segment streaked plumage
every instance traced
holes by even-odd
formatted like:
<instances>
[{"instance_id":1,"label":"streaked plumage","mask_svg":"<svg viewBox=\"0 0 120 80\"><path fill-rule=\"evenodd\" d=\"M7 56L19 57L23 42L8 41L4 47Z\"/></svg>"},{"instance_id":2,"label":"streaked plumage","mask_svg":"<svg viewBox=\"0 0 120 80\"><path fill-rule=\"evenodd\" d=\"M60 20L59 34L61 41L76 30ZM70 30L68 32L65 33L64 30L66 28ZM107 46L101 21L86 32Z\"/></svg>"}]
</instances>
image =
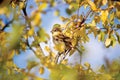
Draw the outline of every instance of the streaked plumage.
<instances>
[{"instance_id":1,"label":"streaked plumage","mask_svg":"<svg viewBox=\"0 0 120 80\"><path fill-rule=\"evenodd\" d=\"M65 49L63 53L67 53L65 52L69 50L69 52L72 48L71 38L68 37L63 34L63 31L60 25L59 24L55 24L53 27L52 32L51 30L53 39L54 44L58 44L63 43L65 44Z\"/></svg>"}]
</instances>

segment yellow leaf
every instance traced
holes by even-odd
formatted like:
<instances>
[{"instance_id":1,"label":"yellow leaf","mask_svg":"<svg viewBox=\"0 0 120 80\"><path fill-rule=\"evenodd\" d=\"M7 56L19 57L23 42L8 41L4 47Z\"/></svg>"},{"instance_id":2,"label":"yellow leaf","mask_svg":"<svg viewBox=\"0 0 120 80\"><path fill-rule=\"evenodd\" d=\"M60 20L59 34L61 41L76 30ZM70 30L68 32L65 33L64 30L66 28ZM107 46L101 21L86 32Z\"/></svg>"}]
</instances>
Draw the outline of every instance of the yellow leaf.
<instances>
[{"instance_id":1,"label":"yellow leaf","mask_svg":"<svg viewBox=\"0 0 120 80\"><path fill-rule=\"evenodd\" d=\"M23 9L25 6L24 2L20 2L19 5L20 9Z\"/></svg>"},{"instance_id":2,"label":"yellow leaf","mask_svg":"<svg viewBox=\"0 0 120 80\"><path fill-rule=\"evenodd\" d=\"M1 19L0 21L0 26L3 28L5 25L3 21Z\"/></svg>"},{"instance_id":3,"label":"yellow leaf","mask_svg":"<svg viewBox=\"0 0 120 80\"><path fill-rule=\"evenodd\" d=\"M44 67L40 67L39 72L41 74L45 73L44 72Z\"/></svg>"},{"instance_id":4,"label":"yellow leaf","mask_svg":"<svg viewBox=\"0 0 120 80\"><path fill-rule=\"evenodd\" d=\"M72 39L72 46L75 46L77 43L77 39L75 38L76 39Z\"/></svg>"},{"instance_id":5,"label":"yellow leaf","mask_svg":"<svg viewBox=\"0 0 120 80\"><path fill-rule=\"evenodd\" d=\"M88 4L85 4L84 6L85 10L88 6Z\"/></svg>"},{"instance_id":6,"label":"yellow leaf","mask_svg":"<svg viewBox=\"0 0 120 80\"><path fill-rule=\"evenodd\" d=\"M41 22L41 14L39 12L35 12L35 15L34 13L32 17L33 21L33 26L39 26Z\"/></svg>"},{"instance_id":7,"label":"yellow leaf","mask_svg":"<svg viewBox=\"0 0 120 80\"><path fill-rule=\"evenodd\" d=\"M101 19L104 24L107 19L108 15L108 11L106 9L105 11L101 11Z\"/></svg>"},{"instance_id":8,"label":"yellow leaf","mask_svg":"<svg viewBox=\"0 0 120 80\"><path fill-rule=\"evenodd\" d=\"M15 8L16 6L16 5L13 1L11 4L12 8Z\"/></svg>"},{"instance_id":9,"label":"yellow leaf","mask_svg":"<svg viewBox=\"0 0 120 80\"><path fill-rule=\"evenodd\" d=\"M42 3L39 7L40 12L41 11L43 10L47 7L47 3Z\"/></svg>"},{"instance_id":10,"label":"yellow leaf","mask_svg":"<svg viewBox=\"0 0 120 80\"><path fill-rule=\"evenodd\" d=\"M61 62L63 64L67 64L68 63L68 59L66 59Z\"/></svg>"},{"instance_id":11,"label":"yellow leaf","mask_svg":"<svg viewBox=\"0 0 120 80\"><path fill-rule=\"evenodd\" d=\"M87 62L83 64L88 68L90 68L90 64Z\"/></svg>"},{"instance_id":12,"label":"yellow leaf","mask_svg":"<svg viewBox=\"0 0 120 80\"><path fill-rule=\"evenodd\" d=\"M94 20L89 24L87 25L91 26L96 26L96 24Z\"/></svg>"},{"instance_id":13,"label":"yellow leaf","mask_svg":"<svg viewBox=\"0 0 120 80\"><path fill-rule=\"evenodd\" d=\"M105 5L106 5L107 1L108 0L102 0L102 4Z\"/></svg>"},{"instance_id":14,"label":"yellow leaf","mask_svg":"<svg viewBox=\"0 0 120 80\"><path fill-rule=\"evenodd\" d=\"M109 47L111 43L111 39L109 38L107 38L105 42L105 46L108 47Z\"/></svg>"},{"instance_id":15,"label":"yellow leaf","mask_svg":"<svg viewBox=\"0 0 120 80\"><path fill-rule=\"evenodd\" d=\"M9 55L8 59L12 59L14 57L15 51L16 50L12 50L9 54Z\"/></svg>"},{"instance_id":16,"label":"yellow leaf","mask_svg":"<svg viewBox=\"0 0 120 80\"><path fill-rule=\"evenodd\" d=\"M54 48L58 51L61 52L63 52L65 49L65 45L62 41L60 44L56 44Z\"/></svg>"},{"instance_id":17,"label":"yellow leaf","mask_svg":"<svg viewBox=\"0 0 120 80\"><path fill-rule=\"evenodd\" d=\"M91 30L96 38L97 34L97 29L96 24L94 19L92 22L93 23L88 24L89 27L90 25Z\"/></svg>"},{"instance_id":18,"label":"yellow leaf","mask_svg":"<svg viewBox=\"0 0 120 80\"><path fill-rule=\"evenodd\" d=\"M101 31L98 35L98 41L104 41L105 35L105 33Z\"/></svg>"},{"instance_id":19,"label":"yellow leaf","mask_svg":"<svg viewBox=\"0 0 120 80\"><path fill-rule=\"evenodd\" d=\"M95 3L90 0L87 0L88 3L93 11L96 11L97 9L96 5L94 4Z\"/></svg>"},{"instance_id":20,"label":"yellow leaf","mask_svg":"<svg viewBox=\"0 0 120 80\"><path fill-rule=\"evenodd\" d=\"M56 10L54 13L55 16L59 16L59 12L60 14L59 10Z\"/></svg>"},{"instance_id":21,"label":"yellow leaf","mask_svg":"<svg viewBox=\"0 0 120 80\"><path fill-rule=\"evenodd\" d=\"M47 34L43 28L39 28L38 32L37 32L39 39L40 42L46 42L47 40L48 38L49 40L49 35Z\"/></svg>"},{"instance_id":22,"label":"yellow leaf","mask_svg":"<svg viewBox=\"0 0 120 80\"><path fill-rule=\"evenodd\" d=\"M45 46L45 49L47 52L51 52L50 48L47 46Z\"/></svg>"},{"instance_id":23,"label":"yellow leaf","mask_svg":"<svg viewBox=\"0 0 120 80\"><path fill-rule=\"evenodd\" d=\"M114 12L110 14L110 21L114 20L115 15Z\"/></svg>"},{"instance_id":24,"label":"yellow leaf","mask_svg":"<svg viewBox=\"0 0 120 80\"><path fill-rule=\"evenodd\" d=\"M4 7L0 8L0 15L5 14L7 11L8 13L8 8L7 7Z\"/></svg>"},{"instance_id":25,"label":"yellow leaf","mask_svg":"<svg viewBox=\"0 0 120 80\"><path fill-rule=\"evenodd\" d=\"M28 36L33 36L34 32L34 28L31 28L28 32Z\"/></svg>"}]
</instances>

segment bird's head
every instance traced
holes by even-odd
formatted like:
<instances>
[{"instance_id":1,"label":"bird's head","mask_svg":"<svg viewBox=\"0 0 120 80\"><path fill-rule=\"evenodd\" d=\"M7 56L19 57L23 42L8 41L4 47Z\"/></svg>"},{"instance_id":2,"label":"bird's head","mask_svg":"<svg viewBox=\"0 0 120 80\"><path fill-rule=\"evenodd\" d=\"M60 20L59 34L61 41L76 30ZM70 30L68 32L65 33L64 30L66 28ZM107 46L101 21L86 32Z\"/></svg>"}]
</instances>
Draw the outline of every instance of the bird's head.
<instances>
[{"instance_id":1,"label":"bird's head","mask_svg":"<svg viewBox=\"0 0 120 80\"><path fill-rule=\"evenodd\" d=\"M52 31L51 29L52 34L57 33L61 33L62 32L62 28L61 27L59 24L55 24L52 29Z\"/></svg>"}]
</instances>

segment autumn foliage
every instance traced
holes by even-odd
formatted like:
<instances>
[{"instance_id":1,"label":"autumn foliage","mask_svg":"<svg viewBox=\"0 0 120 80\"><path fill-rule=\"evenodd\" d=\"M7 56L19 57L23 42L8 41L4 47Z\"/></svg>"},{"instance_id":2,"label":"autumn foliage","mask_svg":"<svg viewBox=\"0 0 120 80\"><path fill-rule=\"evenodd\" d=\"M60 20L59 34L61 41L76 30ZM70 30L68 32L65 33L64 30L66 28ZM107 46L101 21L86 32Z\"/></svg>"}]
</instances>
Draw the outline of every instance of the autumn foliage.
<instances>
[{"instance_id":1,"label":"autumn foliage","mask_svg":"<svg viewBox=\"0 0 120 80\"><path fill-rule=\"evenodd\" d=\"M120 4L119 0L33 0L34 4L30 5L27 4L29 4L31 0L4 0L0 1L0 17L4 17L4 19L9 20L6 22L2 19L0 19L0 80L55 80L120 80L120 64L119 59L112 62L111 62L107 59L105 59L105 61L106 65L102 65L98 71L94 71L91 67L91 64L87 63L81 64L82 58L83 57L80 57L80 64L70 65L68 62L68 57L69 57L77 52L81 56L85 50L83 44L87 43L90 39L90 35L95 35L93 36L99 40L97 41L103 42L106 48L113 47L117 44L120 44ZM32 61L28 61L27 68L23 69L17 66L13 61L14 55L18 55L28 50L31 50L36 56L39 60L39 62ZM41 27L42 23L42 14L46 15L49 11L53 11L57 17L58 17L62 20L64 24L54 24L51 30L50 29L52 36L49 35L43 27ZM44 79L40 77L36 76L36 74L31 73L32 68L39 66L39 71L38 71L41 75L44 74L46 69L50 72L49 78ZM60 4L68 6L64 8L64 9L66 13L69 17L65 17L60 15L60 11L58 7L56 6ZM51 39L53 44L51 48L49 43ZM42 46L41 43L45 43L45 46ZM29 9L33 10L30 13ZM32 43L31 39L33 39Z\"/></svg>"}]
</instances>

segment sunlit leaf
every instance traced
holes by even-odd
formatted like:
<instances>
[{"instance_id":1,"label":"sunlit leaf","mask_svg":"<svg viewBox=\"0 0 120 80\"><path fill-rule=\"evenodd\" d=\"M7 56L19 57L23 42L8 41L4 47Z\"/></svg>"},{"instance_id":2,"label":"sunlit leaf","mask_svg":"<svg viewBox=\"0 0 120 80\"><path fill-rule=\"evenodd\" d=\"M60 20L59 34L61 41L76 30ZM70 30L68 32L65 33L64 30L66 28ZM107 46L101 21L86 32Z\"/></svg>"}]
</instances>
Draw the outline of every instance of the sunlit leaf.
<instances>
[{"instance_id":1,"label":"sunlit leaf","mask_svg":"<svg viewBox=\"0 0 120 80\"><path fill-rule=\"evenodd\" d=\"M56 67L55 67L51 70L50 79L54 80L58 79L56 80L78 80L78 75L76 70L74 69L70 69L72 68L67 67L64 65L56 65ZM74 73L74 74L73 75L73 73Z\"/></svg>"},{"instance_id":2,"label":"sunlit leaf","mask_svg":"<svg viewBox=\"0 0 120 80\"><path fill-rule=\"evenodd\" d=\"M91 30L94 34L95 38L96 37L98 33L97 30L95 21L94 20L89 24L87 25L90 26Z\"/></svg>"},{"instance_id":3,"label":"sunlit leaf","mask_svg":"<svg viewBox=\"0 0 120 80\"><path fill-rule=\"evenodd\" d=\"M7 7L4 7L0 8L0 15L9 13L9 9Z\"/></svg>"},{"instance_id":4,"label":"sunlit leaf","mask_svg":"<svg viewBox=\"0 0 120 80\"><path fill-rule=\"evenodd\" d=\"M108 0L102 0L102 4L105 5L106 5L107 1Z\"/></svg>"},{"instance_id":5,"label":"sunlit leaf","mask_svg":"<svg viewBox=\"0 0 120 80\"><path fill-rule=\"evenodd\" d=\"M114 20L114 16L115 16L114 12L110 14L110 21Z\"/></svg>"},{"instance_id":6,"label":"sunlit leaf","mask_svg":"<svg viewBox=\"0 0 120 80\"><path fill-rule=\"evenodd\" d=\"M37 33L39 38L39 42L46 42L47 40L48 38L49 40L49 35L47 34L43 28L39 28L39 29Z\"/></svg>"},{"instance_id":7,"label":"sunlit leaf","mask_svg":"<svg viewBox=\"0 0 120 80\"><path fill-rule=\"evenodd\" d=\"M111 45L111 39L109 38L108 37L105 41L105 46L108 47Z\"/></svg>"},{"instance_id":8,"label":"sunlit leaf","mask_svg":"<svg viewBox=\"0 0 120 80\"><path fill-rule=\"evenodd\" d=\"M54 49L60 52L64 52L65 48L65 45L62 41L60 44L56 44L54 48L56 48Z\"/></svg>"},{"instance_id":9,"label":"sunlit leaf","mask_svg":"<svg viewBox=\"0 0 120 80\"><path fill-rule=\"evenodd\" d=\"M77 10L79 6L75 3L71 3L69 7L69 9L72 9Z\"/></svg>"},{"instance_id":10,"label":"sunlit leaf","mask_svg":"<svg viewBox=\"0 0 120 80\"><path fill-rule=\"evenodd\" d=\"M9 55L8 59L12 59L13 58L15 54L15 50L12 50L9 54Z\"/></svg>"},{"instance_id":11,"label":"sunlit leaf","mask_svg":"<svg viewBox=\"0 0 120 80\"><path fill-rule=\"evenodd\" d=\"M87 62L83 64L88 68L90 68L90 64Z\"/></svg>"},{"instance_id":12,"label":"sunlit leaf","mask_svg":"<svg viewBox=\"0 0 120 80\"><path fill-rule=\"evenodd\" d=\"M100 31L98 35L98 41L104 41L105 37L105 32Z\"/></svg>"},{"instance_id":13,"label":"sunlit leaf","mask_svg":"<svg viewBox=\"0 0 120 80\"><path fill-rule=\"evenodd\" d=\"M34 32L34 28L33 27L28 31L27 35L28 33L28 36L33 36Z\"/></svg>"},{"instance_id":14,"label":"sunlit leaf","mask_svg":"<svg viewBox=\"0 0 120 80\"><path fill-rule=\"evenodd\" d=\"M23 9L25 6L24 2L19 2L19 5L20 9Z\"/></svg>"},{"instance_id":15,"label":"sunlit leaf","mask_svg":"<svg viewBox=\"0 0 120 80\"><path fill-rule=\"evenodd\" d=\"M41 22L41 14L37 11L35 12L34 12L31 18L32 18L33 26L39 26Z\"/></svg>"},{"instance_id":16,"label":"sunlit leaf","mask_svg":"<svg viewBox=\"0 0 120 80\"><path fill-rule=\"evenodd\" d=\"M17 49L18 48L19 50L20 44L20 39L23 33L24 26L16 25L14 24L12 28L12 30L9 34L8 38L9 46L10 49Z\"/></svg>"},{"instance_id":17,"label":"sunlit leaf","mask_svg":"<svg viewBox=\"0 0 120 80\"><path fill-rule=\"evenodd\" d=\"M42 74L44 73L44 67L40 67L39 69L39 73Z\"/></svg>"},{"instance_id":18,"label":"sunlit leaf","mask_svg":"<svg viewBox=\"0 0 120 80\"><path fill-rule=\"evenodd\" d=\"M88 3L93 11L96 11L97 9L96 5L94 4L95 3L90 0L87 0Z\"/></svg>"},{"instance_id":19,"label":"sunlit leaf","mask_svg":"<svg viewBox=\"0 0 120 80\"><path fill-rule=\"evenodd\" d=\"M65 65L66 64L68 63L68 59L66 59L61 62L61 63Z\"/></svg>"},{"instance_id":20,"label":"sunlit leaf","mask_svg":"<svg viewBox=\"0 0 120 80\"><path fill-rule=\"evenodd\" d=\"M47 3L42 3L41 5L40 3L39 9L40 11L44 10L47 6Z\"/></svg>"},{"instance_id":21,"label":"sunlit leaf","mask_svg":"<svg viewBox=\"0 0 120 80\"><path fill-rule=\"evenodd\" d=\"M77 43L77 39L73 38L72 41L72 46L75 46Z\"/></svg>"},{"instance_id":22,"label":"sunlit leaf","mask_svg":"<svg viewBox=\"0 0 120 80\"><path fill-rule=\"evenodd\" d=\"M37 62L33 61L28 61L27 68L29 70L33 69L32 68L37 66L39 64Z\"/></svg>"},{"instance_id":23,"label":"sunlit leaf","mask_svg":"<svg viewBox=\"0 0 120 80\"><path fill-rule=\"evenodd\" d=\"M106 9L105 11L101 11L101 19L103 23L104 24L107 19L108 15L108 11Z\"/></svg>"},{"instance_id":24,"label":"sunlit leaf","mask_svg":"<svg viewBox=\"0 0 120 80\"><path fill-rule=\"evenodd\" d=\"M59 16L60 12L59 10L56 10L54 13L55 16Z\"/></svg>"},{"instance_id":25,"label":"sunlit leaf","mask_svg":"<svg viewBox=\"0 0 120 80\"><path fill-rule=\"evenodd\" d=\"M45 49L47 52L51 52L50 48L47 46L45 46Z\"/></svg>"}]
</instances>

